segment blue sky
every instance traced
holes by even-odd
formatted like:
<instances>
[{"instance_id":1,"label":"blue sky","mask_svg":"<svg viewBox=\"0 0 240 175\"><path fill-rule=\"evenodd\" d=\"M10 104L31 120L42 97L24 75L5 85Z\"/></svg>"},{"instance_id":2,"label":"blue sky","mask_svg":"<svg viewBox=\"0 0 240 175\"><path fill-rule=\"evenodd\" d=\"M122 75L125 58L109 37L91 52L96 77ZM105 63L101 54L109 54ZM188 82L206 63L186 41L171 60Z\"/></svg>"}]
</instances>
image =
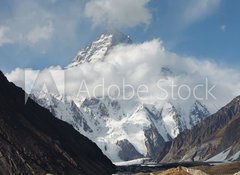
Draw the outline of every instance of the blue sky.
<instances>
[{"instance_id":1,"label":"blue sky","mask_svg":"<svg viewBox=\"0 0 240 175\"><path fill-rule=\"evenodd\" d=\"M112 27L117 28L127 34L129 34L134 42L139 43L156 38L162 40L166 49L179 55L193 56L199 59L210 59L223 66L237 69L240 65L239 57L240 33L240 10L239 12L240 1L234 0L177 0L102 0L41 0L0 0L0 69L6 73L18 67L25 68L42 69L54 65L66 66L71 61L81 47L83 47L95 38L108 27Z\"/></svg>"}]
</instances>

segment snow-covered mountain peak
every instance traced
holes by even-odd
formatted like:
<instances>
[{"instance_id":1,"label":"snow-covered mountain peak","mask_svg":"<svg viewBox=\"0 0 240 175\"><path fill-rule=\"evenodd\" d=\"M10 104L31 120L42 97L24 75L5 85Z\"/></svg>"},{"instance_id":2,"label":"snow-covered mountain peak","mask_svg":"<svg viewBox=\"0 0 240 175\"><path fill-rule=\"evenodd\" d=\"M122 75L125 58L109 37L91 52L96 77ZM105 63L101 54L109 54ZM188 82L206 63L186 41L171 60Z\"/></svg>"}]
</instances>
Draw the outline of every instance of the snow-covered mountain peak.
<instances>
[{"instance_id":1,"label":"snow-covered mountain peak","mask_svg":"<svg viewBox=\"0 0 240 175\"><path fill-rule=\"evenodd\" d=\"M183 131L191 128L209 116L209 110L199 101L190 101L186 102L176 101L168 99L164 100L157 100L149 102L142 100L136 96L128 100L121 98L113 99L108 96L90 97L65 96L50 94L46 92L33 93L31 98L39 104L47 109L56 117L71 124L75 129L96 143L100 147L104 154L108 156L111 160L115 162L147 157L154 159L163 151L168 142L177 137ZM103 61L112 48L119 44L132 44L130 37L114 29L110 29L102 34L88 46L81 50L70 65L66 69L78 66L77 69L71 69L71 71L76 71L77 76L80 73L76 70L85 64L85 63L92 64ZM171 79L178 75L178 70L166 64L158 67L159 74L159 78Z\"/></svg>"},{"instance_id":2,"label":"snow-covered mountain peak","mask_svg":"<svg viewBox=\"0 0 240 175\"><path fill-rule=\"evenodd\" d=\"M103 59L112 48L113 47L120 44L130 44L133 42L132 41L128 35L126 35L119 31L115 29L110 29L105 32L101 34L98 38L86 47L80 50L77 55L73 60L72 63L67 66L67 68L69 68L77 66L84 63L92 63L105 60Z\"/></svg>"},{"instance_id":3,"label":"snow-covered mountain peak","mask_svg":"<svg viewBox=\"0 0 240 175\"><path fill-rule=\"evenodd\" d=\"M131 44L132 42L132 41L129 35L125 35L125 34L116 29L109 29L105 31L101 36L102 37L111 38L112 46L114 46L120 44Z\"/></svg>"}]
</instances>

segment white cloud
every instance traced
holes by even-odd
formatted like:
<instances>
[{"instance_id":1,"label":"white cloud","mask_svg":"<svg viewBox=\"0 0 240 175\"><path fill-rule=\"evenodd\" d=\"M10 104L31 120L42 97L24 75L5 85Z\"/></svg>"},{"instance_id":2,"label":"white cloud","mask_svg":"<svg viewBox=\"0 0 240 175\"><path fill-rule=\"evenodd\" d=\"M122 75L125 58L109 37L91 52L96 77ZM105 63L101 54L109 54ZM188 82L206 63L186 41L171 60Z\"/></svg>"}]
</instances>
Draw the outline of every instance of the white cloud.
<instances>
[{"instance_id":1,"label":"white cloud","mask_svg":"<svg viewBox=\"0 0 240 175\"><path fill-rule=\"evenodd\" d=\"M91 0L86 4L85 9L85 15L91 19L93 23L94 26L103 25L107 25L121 27L132 27L136 26L140 24L149 24L152 16L147 6L150 0L130 0L132 1L126 0Z\"/></svg>"},{"instance_id":2,"label":"white cloud","mask_svg":"<svg viewBox=\"0 0 240 175\"><path fill-rule=\"evenodd\" d=\"M0 46L4 45L5 44L13 42L7 37L7 33L9 30L10 29L4 26L0 26Z\"/></svg>"},{"instance_id":3,"label":"white cloud","mask_svg":"<svg viewBox=\"0 0 240 175\"><path fill-rule=\"evenodd\" d=\"M226 27L228 26L224 25L222 25L221 24L220 29L222 32L226 32Z\"/></svg>"},{"instance_id":4,"label":"white cloud","mask_svg":"<svg viewBox=\"0 0 240 175\"><path fill-rule=\"evenodd\" d=\"M8 30L7 29L6 37L12 42L6 42L3 44L16 43L25 44L29 45L36 44L42 40L46 40L51 38L53 34L53 24L52 26L51 22L53 19L53 15L49 11L44 9L41 5L36 2L27 0L23 0L20 4L16 1L12 6L16 6L14 10L10 16L8 16L1 20L2 25L6 26Z\"/></svg>"},{"instance_id":5,"label":"white cloud","mask_svg":"<svg viewBox=\"0 0 240 175\"><path fill-rule=\"evenodd\" d=\"M18 44L30 46L43 47L47 48L48 44L52 42L52 39L63 39L75 38L76 34L76 29L79 23L81 16L85 16L81 12L83 7L82 2L77 1L73 1L69 2L68 1L64 2L64 7L57 0L39 1L25 0L20 1L14 1L12 4L12 8L15 9L10 12L12 13L6 13L4 17L0 16L0 26L4 26L8 29L1 30L1 40L5 40L0 46L6 44ZM4 32L4 38L2 37Z\"/></svg>"},{"instance_id":6,"label":"white cloud","mask_svg":"<svg viewBox=\"0 0 240 175\"><path fill-rule=\"evenodd\" d=\"M160 20L159 19L159 24L161 24L161 28L165 35L167 36L168 48L175 48L184 41L188 40L188 36L184 36L190 34L188 33L183 32L185 31L190 27L209 18L215 14L218 14L216 13L220 8L220 7L222 0L177 0L175 1L168 1L167 5L163 3L166 7L168 9L164 11L164 15L159 16ZM201 24L200 27L201 27L205 24Z\"/></svg>"},{"instance_id":7,"label":"white cloud","mask_svg":"<svg viewBox=\"0 0 240 175\"><path fill-rule=\"evenodd\" d=\"M31 43L34 44L42 40L46 40L50 39L53 33L54 29L52 23L47 24L49 25L39 27L39 26L36 27L26 35L26 39Z\"/></svg>"},{"instance_id":8,"label":"white cloud","mask_svg":"<svg viewBox=\"0 0 240 175\"><path fill-rule=\"evenodd\" d=\"M191 24L197 21L202 19L211 14L217 9L221 1L222 0L199 0L197 1L193 0L191 1L187 1L186 5L184 9L183 16L184 23L189 24Z\"/></svg>"},{"instance_id":9,"label":"white cloud","mask_svg":"<svg viewBox=\"0 0 240 175\"><path fill-rule=\"evenodd\" d=\"M50 2L50 3L54 4L59 0L49 0Z\"/></svg>"},{"instance_id":10,"label":"white cloud","mask_svg":"<svg viewBox=\"0 0 240 175\"><path fill-rule=\"evenodd\" d=\"M150 103L162 101L157 98L164 96L157 86L158 81L161 80L161 87L165 88L169 94L176 94L178 89L171 90L170 86L173 81L176 86L184 84L188 85L193 91L193 87L199 84L203 84L205 86L199 90L197 95L201 97L205 98L206 77L209 81L209 86L216 85L216 87L212 93L218 99L211 98L205 99L204 103L209 105L211 111L215 111L217 106L217 108L221 107L237 95L240 95L240 75L239 71L228 69L206 60L201 61L191 57L183 57L165 50L162 44L158 39L144 43L125 46L118 46L114 48L106 58L104 62L99 62L92 64L83 64L79 67L73 68L68 70L59 68L51 68L41 71L42 77L41 82L45 80L49 83L49 76L48 71L56 70L59 71L53 78L57 80L64 74L66 82L63 84L56 83L61 90L65 86L65 94L70 95L77 96L79 91L80 86L83 80L86 82L90 94L94 96L93 91L96 86L102 84L102 80L104 77L104 89L103 93L100 88L96 92L97 95L107 94L107 88L111 85L115 84L122 88L124 78L126 83L132 85L135 89L142 84L147 85L149 92L143 100L143 102ZM24 74L25 70L21 69L17 69L6 75L8 79L14 82L19 86L23 87L27 84L26 91L34 83L34 79L26 79L26 84L24 80ZM184 104L187 108L194 99L193 94L188 101L183 101L177 98L177 102ZM36 77L37 71L28 70L28 77ZM169 72L163 72L162 67L169 69ZM55 85L50 82L49 86ZM166 73L169 75L166 77Z\"/></svg>"}]
</instances>

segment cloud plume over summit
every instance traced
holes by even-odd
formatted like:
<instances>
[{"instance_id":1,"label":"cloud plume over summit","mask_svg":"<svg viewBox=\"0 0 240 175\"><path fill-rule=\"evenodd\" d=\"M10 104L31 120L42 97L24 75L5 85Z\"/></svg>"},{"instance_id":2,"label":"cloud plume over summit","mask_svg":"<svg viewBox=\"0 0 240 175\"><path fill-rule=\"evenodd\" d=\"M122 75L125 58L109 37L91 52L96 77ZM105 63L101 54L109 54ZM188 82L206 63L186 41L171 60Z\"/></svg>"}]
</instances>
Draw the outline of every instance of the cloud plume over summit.
<instances>
[{"instance_id":1,"label":"cloud plume over summit","mask_svg":"<svg viewBox=\"0 0 240 175\"><path fill-rule=\"evenodd\" d=\"M86 83L90 96L96 95L101 96L109 94L109 87L113 86L112 91L116 90L116 85L123 92L123 83L130 85L136 90L143 85L142 90L146 87L149 91L144 94L142 99L144 103L154 103L165 97L170 100L173 100L177 102L186 103L186 106L194 100L196 100L195 96L203 99L204 103L210 104L211 110L214 111L224 105L232 98L240 94L240 74L238 71L225 68L207 60L198 60L193 57L184 57L168 51L164 48L161 41L157 39L139 44L123 45L119 45L113 48L109 54L105 58L104 62L89 63L85 63L79 66L68 69L63 69L59 67L53 67L40 71L17 69L7 74L9 80L24 88L29 92L34 83L36 77L40 74L42 78L37 81L42 81L49 87L56 85L58 89L61 89L60 93L66 93L63 95L79 96L79 91L84 90L83 81ZM211 92L216 99L209 95L207 100L206 95L206 86L213 87ZM49 72L53 72L52 76L55 82L54 83L49 80ZM184 100L178 96L180 90L182 98L190 95L188 100ZM198 85L196 94L193 94L193 90ZM104 88L98 87L104 83ZM162 92L162 89L167 90ZM173 83L174 88L171 87Z\"/></svg>"}]
</instances>

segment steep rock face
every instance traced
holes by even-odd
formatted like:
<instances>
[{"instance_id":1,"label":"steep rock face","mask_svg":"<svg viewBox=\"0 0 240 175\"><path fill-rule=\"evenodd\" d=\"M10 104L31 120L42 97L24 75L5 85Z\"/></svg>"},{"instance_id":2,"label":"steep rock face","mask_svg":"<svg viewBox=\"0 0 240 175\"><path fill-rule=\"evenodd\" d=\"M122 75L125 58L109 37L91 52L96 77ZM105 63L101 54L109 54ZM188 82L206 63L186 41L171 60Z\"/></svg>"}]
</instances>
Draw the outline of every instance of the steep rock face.
<instances>
[{"instance_id":1,"label":"steep rock face","mask_svg":"<svg viewBox=\"0 0 240 175\"><path fill-rule=\"evenodd\" d=\"M132 42L129 36L126 35L116 30L112 29L110 29L101 35L97 40L93 42L89 45L83 49L80 50L80 51L74 59L71 64L68 65L67 68L70 68L84 63L91 62L103 61L105 59L104 58L113 46L115 46L119 44L131 44Z\"/></svg>"},{"instance_id":2,"label":"steep rock face","mask_svg":"<svg viewBox=\"0 0 240 175\"><path fill-rule=\"evenodd\" d=\"M117 145L121 148L121 151L119 151L119 156L122 160L127 161L134 159L143 158L144 156L138 152L135 148L128 140L124 139L125 140L121 140L117 141Z\"/></svg>"},{"instance_id":3,"label":"steep rock face","mask_svg":"<svg viewBox=\"0 0 240 175\"><path fill-rule=\"evenodd\" d=\"M114 173L115 169L114 165L110 161L93 142L81 135L68 124L52 116L52 114L47 110L41 107L32 100L30 98L25 105L25 92L8 81L0 71L0 153L0 170L1 174L45 174L49 173L56 174L87 174L91 175L100 174L110 174Z\"/></svg>"},{"instance_id":4,"label":"steep rock face","mask_svg":"<svg viewBox=\"0 0 240 175\"><path fill-rule=\"evenodd\" d=\"M229 154L227 155L225 159L232 161L239 161L240 159L240 113L239 113L235 116L238 118L231 120L231 121L226 127L226 128L222 137L221 142L218 148L218 152L230 148Z\"/></svg>"},{"instance_id":5,"label":"steep rock face","mask_svg":"<svg viewBox=\"0 0 240 175\"><path fill-rule=\"evenodd\" d=\"M202 122L193 127L191 130L187 130L179 134L177 138L173 140L169 150L165 157L161 160L162 162L177 161L189 161L208 160L212 160L218 161L222 159L227 160L238 160L240 156L240 137L239 133L240 119L240 97L237 97L231 102L216 113L210 116Z\"/></svg>"},{"instance_id":6,"label":"steep rock face","mask_svg":"<svg viewBox=\"0 0 240 175\"><path fill-rule=\"evenodd\" d=\"M157 158L157 154L155 154L159 152L162 153L165 148L166 144L165 140L163 138L159 133L156 128L156 127L151 125L151 127L150 128L145 130L144 134L146 139L145 140L145 144L148 151L147 152L147 157L150 157L155 160Z\"/></svg>"},{"instance_id":7,"label":"steep rock face","mask_svg":"<svg viewBox=\"0 0 240 175\"><path fill-rule=\"evenodd\" d=\"M196 101L193 105L190 112L190 125L194 126L195 125L197 124L206 118L206 116L209 116L210 114L210 113L206 107L207 106L205 106L198 101Z\"/></svg>"}]
</instances>

